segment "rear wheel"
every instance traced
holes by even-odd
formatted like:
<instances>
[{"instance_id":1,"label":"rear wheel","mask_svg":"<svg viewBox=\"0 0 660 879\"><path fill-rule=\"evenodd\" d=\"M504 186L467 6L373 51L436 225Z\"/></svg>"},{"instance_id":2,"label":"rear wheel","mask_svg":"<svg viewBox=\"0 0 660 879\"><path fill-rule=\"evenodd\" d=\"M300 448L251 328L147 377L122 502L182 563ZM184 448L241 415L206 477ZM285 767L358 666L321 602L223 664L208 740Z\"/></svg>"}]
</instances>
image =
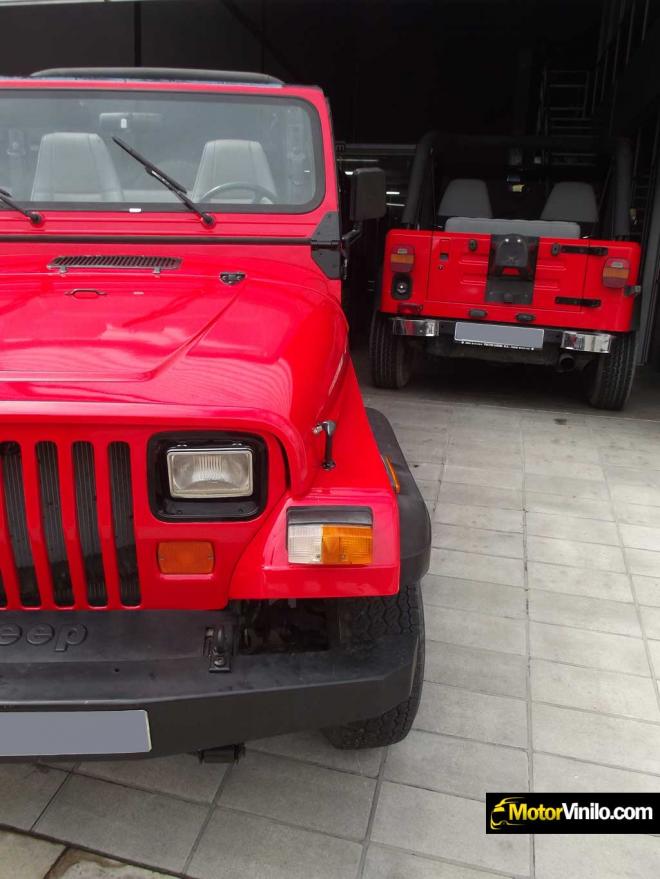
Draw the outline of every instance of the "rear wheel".
<instances>
[{"instance_id":1,"label":"rear wheel","mask_svg":"<svg viewBox=\"0 0 660 879\"><path fill-rule=\"evenodd\" d=\"M420 583L402 587L396 596L352 599L342 602L342 618L350 627L350 638L357 643L369 642L385 636L412 633L419 636L417 657L411 693L408 698L380 716L325 729L324 733L332 745L340 749L356 749L382 747L393 744L403 739L408 733L416 716L420 700L424 673L424 619Z\"/></svg>"},{"instance_id":2,"label":"rear wheel","mask_svg":"<svg viewBox=\"0 0 660 879\"><path fill-rule=\"evenodd\" d=\"M400 389L408 383L412 375L414 352L407 338L393 335L390 317L376 311L373 318L371 327L369 349L373 384L377 387L392 389Z\"/></svg>"},{"instance_id":3,"label":"rear wheel","mask_svg":"<svg viewBox=\"0 0 660 879\"><path fill-rule=\"evenodd\" d=\"M611 410L619 410L624 407L629 397L635 372L635 332L615 337L609 354L601 355L586 367L584 375L586 395L589 403L596 408Z\"/></svg>"}]
</instances>

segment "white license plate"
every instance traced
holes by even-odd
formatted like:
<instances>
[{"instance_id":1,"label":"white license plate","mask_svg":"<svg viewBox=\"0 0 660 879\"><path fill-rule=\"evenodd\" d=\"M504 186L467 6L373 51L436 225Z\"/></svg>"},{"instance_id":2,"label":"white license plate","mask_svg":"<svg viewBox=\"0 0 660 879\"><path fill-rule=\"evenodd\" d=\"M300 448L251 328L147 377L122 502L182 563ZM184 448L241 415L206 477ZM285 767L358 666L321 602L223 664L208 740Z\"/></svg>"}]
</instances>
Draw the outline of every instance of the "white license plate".
<instances>
[{"instance_id":1,"label":"white license plate","mask_svg":"<svg viewBox=\"0 0 660 879\"><path fill-rule=\"evenodd\" d=\"M107 711L85 711L52 711L0 712L0 755L8 757L145 754L152 750L148 716L144 710Z\"/></svg>"},{"instance_id":2,"label":"white license plate","mask_svg":"<svg viewBox=\"0 0 660 879\"><path fill-rule=\"evenodd\" d=\"M539 349L543 347L544 335L544 329L524 327L461 322L456 322L454 339L459 343L504 348L521 349Z\"/></svg>"}]
</instances>

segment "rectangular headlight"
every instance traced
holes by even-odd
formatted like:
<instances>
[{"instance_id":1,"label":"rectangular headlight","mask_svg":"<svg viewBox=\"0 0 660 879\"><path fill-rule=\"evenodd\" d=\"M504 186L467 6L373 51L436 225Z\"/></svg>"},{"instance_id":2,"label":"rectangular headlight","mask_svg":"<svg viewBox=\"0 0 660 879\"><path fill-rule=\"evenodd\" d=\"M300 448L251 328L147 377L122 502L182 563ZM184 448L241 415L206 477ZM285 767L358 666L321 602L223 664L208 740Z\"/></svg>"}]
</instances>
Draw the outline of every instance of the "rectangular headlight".
<instances>
[{"instance_id":1,"label":"rectangular headlight","mask_svg":"<svg viewBox=\"0 0 660 879\"><path fill-rule=\"evenodd\" d=\"M253 465L252 450L243 446L235 446L230 448L180 449L170 449L167 454L167 461L170 493L173 498L206 499L236 497L247 497L253 494Z\"/></svg>"}]
</instances>

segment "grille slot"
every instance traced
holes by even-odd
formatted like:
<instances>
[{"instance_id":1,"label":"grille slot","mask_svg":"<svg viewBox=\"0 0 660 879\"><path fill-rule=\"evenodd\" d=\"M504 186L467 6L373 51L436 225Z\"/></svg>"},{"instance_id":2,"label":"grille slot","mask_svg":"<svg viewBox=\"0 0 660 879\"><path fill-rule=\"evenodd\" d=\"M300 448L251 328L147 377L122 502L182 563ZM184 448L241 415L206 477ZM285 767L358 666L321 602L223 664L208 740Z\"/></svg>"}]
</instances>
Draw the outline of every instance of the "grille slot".
<instances>
[{"instance_id":1,"label":"grille slot","mask_svg":"<svg viewBox=\"0 0 660 879\"><path fill-rule=\"evenodd\" d=\"M51 442L39 442L36 447L36 452L39 471L42 522L52 579L55 603L59 606L71 606L74 600L72 582L63 529L57 446Z\"/></svg>"},{"instance_id":2,"label":"grille slot","mask_svg":"<svg viewBox=\"0 0 660 879\"><path fill-rule=\"evenodd\" d=\"M7 601L2 573L0 570L0 607L6 607Z\"/></svg>"},{"instance_id":3,"label":"grille slot","mask_svg":"<svg viewBox=\"0 0 660 879\"><path fill-rule=\"evenodd\" d=\"M179 268L181 262L180 258L161 256L120 255L69 255L56 257L47 267L51 269L66 270L80 268L93 269L106 268L160 271L174 270Z\"/></svg>"},{"instance_id":4,"label":"grille slot","mask_svg":"<svg viewBox=\"0 0 660 879\"><path fill-rule=\"evenodd\" d=\"M98 524L96 482L94 463L94 449L90 442L76 442L73 446L73 456L78 527L87 583L87 593L89 604L94 607L104 606L107 602L107 591Z\"/></svg>"},{"instance_id":5,"label":"grille slot","mask_svg":"<svg viewBox=\"0 0 660 879\"><path fill-rule=\"evenodd\" d=\"M133 498L132 494L130 449L128 444L123 442L112 442L108 448L109 460L111 496L114 533L122 603L128 606L139 605L140 597L137 559L134 530Z\"/></svg>"},{"instance_id":6,"label":"grille slot","mask_svg":"<svg viewBox=\"0 0 660 879\"><path fill-rule=\"evenodd\" d=\"M3 478L6 516L10 542L18 579L21 603L26 607L39 607L40 598L27 524L21 448L16 442L5 442L1 447L2 474Z\"/></svg>"}]
</instances>

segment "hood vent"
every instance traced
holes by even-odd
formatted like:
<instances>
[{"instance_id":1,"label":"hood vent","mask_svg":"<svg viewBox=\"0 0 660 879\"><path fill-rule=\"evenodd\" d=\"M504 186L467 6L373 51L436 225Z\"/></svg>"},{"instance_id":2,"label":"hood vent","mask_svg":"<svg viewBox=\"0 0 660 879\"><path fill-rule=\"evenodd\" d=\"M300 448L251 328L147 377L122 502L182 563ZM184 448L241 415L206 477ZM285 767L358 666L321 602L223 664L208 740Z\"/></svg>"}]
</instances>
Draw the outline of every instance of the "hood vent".
<instances>
[{"instance_id":1,"label":"hood vent","mask_svg":"<svg viewBox=\"0 0 660 879\"><path fill-rule=\"evenodd\" d=\"M106 269L133 270L148 270L158 274L162 271L178 269L181 263L181 258L156 256L122 255L76 255L74 256L59 256L49 263L48 268L58 270L64 273L71 269Z\"/></svg>"}]
</instances>

